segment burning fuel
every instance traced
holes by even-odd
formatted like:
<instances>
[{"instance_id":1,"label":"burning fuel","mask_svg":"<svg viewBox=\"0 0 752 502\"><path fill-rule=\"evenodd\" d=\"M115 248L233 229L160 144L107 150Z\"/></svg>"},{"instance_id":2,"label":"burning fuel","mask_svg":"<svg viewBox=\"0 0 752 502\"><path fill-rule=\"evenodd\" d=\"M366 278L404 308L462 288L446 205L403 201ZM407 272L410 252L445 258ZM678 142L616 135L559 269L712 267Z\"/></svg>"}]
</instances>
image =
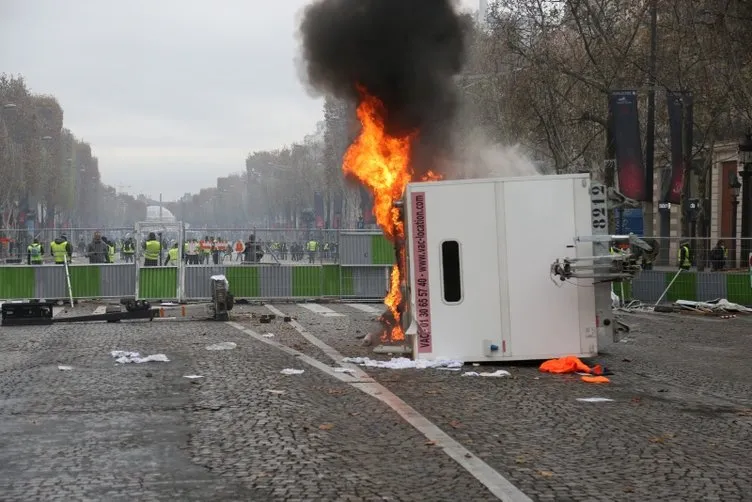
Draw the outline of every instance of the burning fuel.
<instances>
[{"instance_id":1,"label":"burning fuel","mask_svg":"<svg viewBox=\"0 0 752 502\"><path fill-rule=\"evenodd\" d=\"M306 7L301 27L302 48L309 85L321 92L357 103L357 116L362 127L359 135L344 155L342 168L346 175L359 181L374 196L373 213L378 224L394 244L397 261L392 271L389 292L385 301L390 310L383 319L387 326L382 341L397 341L405 338L399 321L404 310L402 293L405 281L404 223L394 202L402 199L407 183L416 180L437 180L442 178L436 160L449 155L451 123L455 113L457 101L452 77L461 70L465 55L466 20L455 12L452 2L448 0L321 0Z\"/></svg>"}]
</instances>

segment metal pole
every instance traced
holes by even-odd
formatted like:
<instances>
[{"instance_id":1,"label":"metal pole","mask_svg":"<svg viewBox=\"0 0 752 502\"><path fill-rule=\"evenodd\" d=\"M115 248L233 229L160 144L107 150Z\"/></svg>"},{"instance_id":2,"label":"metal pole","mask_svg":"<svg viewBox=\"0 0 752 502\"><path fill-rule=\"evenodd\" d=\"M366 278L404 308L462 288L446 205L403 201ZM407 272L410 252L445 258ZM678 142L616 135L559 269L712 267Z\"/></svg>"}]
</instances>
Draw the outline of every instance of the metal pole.
<instances>
[{"instance_id":1,"label":"metal pole","mask_svg":"<svg viewBox=\"0 0 752 502\"><path fill-rule=\"evenodd\" d=\"M738 200L738 196L734 194L732 201L731 228L731 253L730 268L734 269L738 268L738 253L737 230L737 215L739 202Z\"/></svg>"},{"instance_id":2,"label":"metal pole","mask_svg":"<svg viewBox=\"0 0 752 502\"><path fill-rule=\"evenodd\" d=\"M670 282L657 301L654 306L658 306L666 295L669 290L683 270L683 269L680 268Z\"/></svg>"},{"instance_id":3,"label":"metal pole","mask_svg":"<svg viewBox=\"0 0 752 502\"><path fill-rule=\"evenodd\" d=\"M644 234L652 237L654 233L653 217L654 217L653 196L655 144L655 100L657 45L657 0L652 0L650 8L650 33L649 78L648 82L649 88L647 111L646 138L646 160L645 164L646 180L646 192L647 198L643 215L644 221Z\"/></svg>"},{"instance_id":4,"label":"metal pole","mask_svg":"<svg viewBox=\"0 0 752 502\"><path fill-rule=\"evenodd\" d=\"M64 256L64 265L69 296L70 304L71 308L74 308L74 303L70 276L68 264L68 257L67 252Z\"/></svg>"}]
</instances>

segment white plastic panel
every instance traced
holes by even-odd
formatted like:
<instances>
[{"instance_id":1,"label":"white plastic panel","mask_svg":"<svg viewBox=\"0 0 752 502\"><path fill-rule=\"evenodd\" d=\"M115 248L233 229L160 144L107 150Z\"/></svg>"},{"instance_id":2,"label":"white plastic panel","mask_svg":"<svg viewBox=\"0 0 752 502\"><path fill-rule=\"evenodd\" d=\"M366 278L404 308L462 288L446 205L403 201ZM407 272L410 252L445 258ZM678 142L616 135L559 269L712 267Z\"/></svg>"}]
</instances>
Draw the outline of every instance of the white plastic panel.
<instances>
[{"instance_id":1,"label":"white plastic panel","mask_svg":"<svg viewBox=\"0 0 752 502\"><path fill-rule=\"evenodd\" d=\"M540 177L533 179L504 182L504 214L506 235L502 237L505 241L507 250L507 262L506 277L500 277L508 282L511 338L509 350L514 359L541 359L579 354L581 350L580 301L580 288L572 283L562 283L551 278L550 265L558 258L575 255L574 238L578 230L575 219L574 183L581 183L581 178Z\"/></svg>"},{"instance_id":2,"label":"white plastic panel","mask_svg":"<svg viewBox=\"0 0 752 502\"><path fill-rule=\"evenodd\" d=\"M422 191L425 195L425 217L427 260L429 280L431 339L431 352L420 352L418 343L414 357L431 359L444 357L473 361L485 359L483 355L487 348L488 341L501 347L501 329L499 312L498 261L496 226L496 203L494 183L452 184L437 183L419 185L409 190L406 203L411 206L408 212L410 219L416 219L413 195ZM462 299L459 303L447 304L443 298L440 244L447 240L455 240L460 243L461 261ZM419 252L415 240L415 231L411 228L408 235L411 266L411 277L414 282L419 274L414 265L415 254ZM416 283L411 288L412 302L416 309L420 308Z\"/></svg>"},{"instance_id":3,"label":"white plastic panel","mask_svg":"<svg viewBox=\"0 0 752 502\"><path fill-rule=\"evenodd\" d=\"M596 314L595 291L592 279L578 279L573 281L578 285L578 310L580 318L580 354L594 356L598 353L598 340L596 326ZM574 217L576 228L576 236L592 236L592 210L590 188L590 180L583 179L573 181L574 204ZM591 242L584 241L577 243L576 252L576 257L588 257L593 255L593 246ZM607 292L610 302L610 287L605 287Z\"/></svg>"}]
</instances>

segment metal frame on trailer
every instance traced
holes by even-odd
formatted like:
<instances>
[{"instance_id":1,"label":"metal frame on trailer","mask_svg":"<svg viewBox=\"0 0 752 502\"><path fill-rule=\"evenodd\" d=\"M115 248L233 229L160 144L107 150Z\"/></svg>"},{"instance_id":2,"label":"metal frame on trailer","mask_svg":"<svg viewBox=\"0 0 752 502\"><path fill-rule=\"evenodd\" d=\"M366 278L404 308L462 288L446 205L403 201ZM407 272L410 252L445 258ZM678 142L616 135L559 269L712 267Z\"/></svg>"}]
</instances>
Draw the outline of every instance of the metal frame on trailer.
<instances>
[{"instance_id":1,"label":"metal frame on trailer","mask_svg":"<svg viewBox=\"0 0 752 502\"><path fill-rule=\"evenodd\" d=\"M145 233L152 232L162 235L171 232L177 233L178 252L175 298L179 301L184 301L185 271L185 266L183 258L185 227L183 222L137 222L135 226L135 278L135 296L136 300L141 300L140 277L140 271L143 266L142 260L144 253L142 247L143 239ZM165 253L166 249L161 249L160 260L160 267L164 268L162 258Z\"/></svg>"}]
</instances>

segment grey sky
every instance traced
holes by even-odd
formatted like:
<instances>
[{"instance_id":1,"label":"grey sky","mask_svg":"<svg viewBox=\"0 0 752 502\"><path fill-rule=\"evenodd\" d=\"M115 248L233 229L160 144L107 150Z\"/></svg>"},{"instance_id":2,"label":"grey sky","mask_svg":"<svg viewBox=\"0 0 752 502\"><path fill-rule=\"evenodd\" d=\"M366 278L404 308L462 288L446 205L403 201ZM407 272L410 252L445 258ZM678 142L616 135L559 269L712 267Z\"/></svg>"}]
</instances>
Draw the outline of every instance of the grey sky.
<instances>
[{"instance_id":1,"label":"grey sky","mask_svg":"<svg viewBox=\"0 0 752 502\"><path fill-rule=\"evenodd\" d=\"M298 79L295 63L298 48L296 34L300 11L308 2L304 0L131 0L125 3L112 0L0 0L0 71L24 75L33 92L55 94L65 112L65 123L77 136L91 143L100 165L104 182L124 191L174 199L186 192L215 185L217 177L244 170L244 159L249 151L278 148L296 141L313 132L316 122L322 119L322 100L310 97ZM477 0L462 0L463 7L477 9Z\"/></svg>"}]
</instances>

